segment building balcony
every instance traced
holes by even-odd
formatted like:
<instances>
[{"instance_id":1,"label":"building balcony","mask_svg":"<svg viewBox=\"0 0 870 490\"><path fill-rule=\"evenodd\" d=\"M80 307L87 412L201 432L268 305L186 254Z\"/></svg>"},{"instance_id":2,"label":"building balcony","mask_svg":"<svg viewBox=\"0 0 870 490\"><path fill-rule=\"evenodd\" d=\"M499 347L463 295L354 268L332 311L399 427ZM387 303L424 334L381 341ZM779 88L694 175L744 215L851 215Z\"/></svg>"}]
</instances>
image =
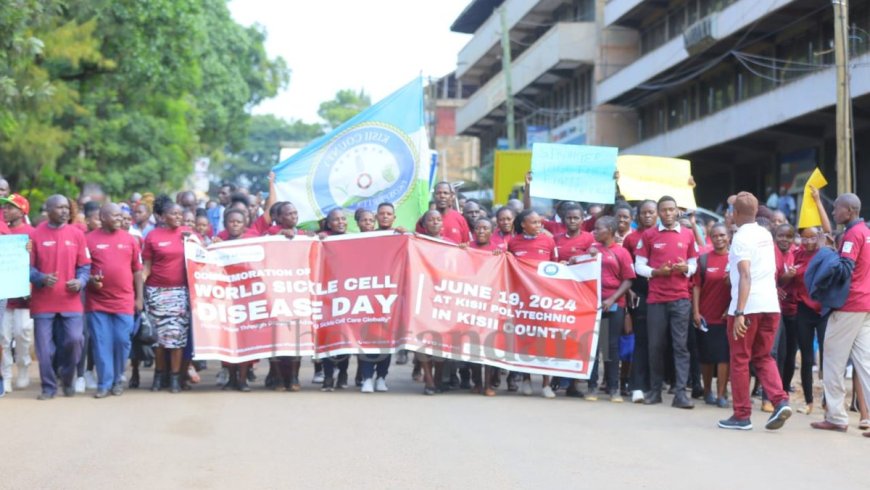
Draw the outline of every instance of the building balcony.
<instances>
[{"instance_id":1,"label":"building balcony","mask_svg":"<svg viewBox=\"0 0 870 490\"><path fill-rule=\"evenodd\" d=\"M695 46L687 45L692 42L692 37L688 35L674 37L655 49L647 53L601 82L598 87L596 101L599 104L611 103L628 92L688 60L693 56ZM769 0L764 2L756 0L739 0L721 11L710 15L685 30L685 34L693 34L702 23L707 30L708 41L713 44L719 44L774 12L797 0ZM612 0L605 8L605 19L607 19L607 10L613 3L618 5L641 2L622 0Z\"/></svg>"},{"instance_id":2,"label":"building balcony","mask_svg":"<svg viewBox=\"0 0 870 490\"><path fill-rule=\"evenodd\" d=\"M477 83L480 77L485 73L495 64L500 63L501 55L501 22L499 13L496 9L488 19L475 31L474 35L458 54L456 74L458 78ZM547 23L549 15L562 4L562 0L506 0L503 4L506 14L508 28L511 38L516 41L533 31L542 23Z\"/></svg>"},{"instance_id":3,"label":"building balcony","mask_svg":"<svg viewBox=\"0 0 870 490\"><path fill-rule=\"evenodd\" d=\"M644 2L644 0L608 0L604 8L604 26L606 27L615 24L627 14Z\"/></svg>"},{"instance_id":4,"label":"building balcony","mask_svg":"<svg viewBox=\"0 0 870 490\"><path fill-rule=\"evenodd\" d=\"M552 84L559 80L560 76L554 72L558 70L572 70L582 65L594 65L597 53L596 26L593 22L556 23L546 33L516 59L512 62L511 71L513 95L535 91L534 85L545 85ZM474 93L458 111L456 116L457 132L462 133L487 117L506 101L504 74L500 72Z\"/></svg>"},{"instance_id":5,"label":"building balcony","mask_svg":"<svg viewBox=\"0 0 870 490\"><path fill-rule=\"evenodd\" d=\"M763 94L741 102L701 119L643 141L625 149L621 153L674 157L686 155L730 141L832 106L836 104L836 73L834 68L827 68L781 86ZM852 59L851 89L853 99L870 94L870 53Z\"/></svg>"}]
</instances>

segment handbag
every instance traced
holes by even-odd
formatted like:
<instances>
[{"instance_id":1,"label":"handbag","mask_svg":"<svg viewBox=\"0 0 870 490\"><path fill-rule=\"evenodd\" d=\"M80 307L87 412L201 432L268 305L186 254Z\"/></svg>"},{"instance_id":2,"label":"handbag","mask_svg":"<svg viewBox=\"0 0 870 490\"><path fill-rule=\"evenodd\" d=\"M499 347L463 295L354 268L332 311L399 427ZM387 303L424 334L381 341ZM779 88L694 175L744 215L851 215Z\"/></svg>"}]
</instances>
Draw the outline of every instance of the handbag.
<instances>
[{"instance_id":1,"label":"handbag","mask_svg":"<svg viewBox=\"0 0 870 490\"><path fill-rule=\"evenodd\" d=\"M150 321L149 315L143 313L140 317L140 326L136 338L139 343L147 345L151 345L157 342L157 333L156 328L151 320Z\"/></svg>"}]
</instances>

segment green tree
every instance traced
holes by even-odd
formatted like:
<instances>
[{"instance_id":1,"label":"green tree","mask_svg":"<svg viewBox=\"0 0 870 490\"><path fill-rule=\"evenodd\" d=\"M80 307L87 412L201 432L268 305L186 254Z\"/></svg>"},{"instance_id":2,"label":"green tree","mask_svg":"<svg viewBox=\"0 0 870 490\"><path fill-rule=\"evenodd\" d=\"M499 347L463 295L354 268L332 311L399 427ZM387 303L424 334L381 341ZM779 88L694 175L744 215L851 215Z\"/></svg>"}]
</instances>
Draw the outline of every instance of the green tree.
<instances>
[{"instance_id":1,"label":"green tree","mask_svg":"<svg viewBox=\"0 0 870 490\"><path fill-rule=\"evenodd\" d=\"M243 147L249 122L248 110L264 99L273 96L289 81L289 71L281 58L269 59L264 50L265 33L258 27L244 28L233 21L223 0L69 0L0 0L0 161L15 190L38 187L46 192L67 191L86 182L99 182L110 194L124 195L133 190L169 191L177 189L192 169L192 160L199 155L218 155Z\"/></svg>"},{"instance_id":2,"label":"green tree","mask_svg":"<svg viewBox=\"0 0 870 490\"><path fill-rule=\"evenodd\" d=\"M364 110L372 104L369 95L362 90L358 92L348 89L338 90L334 99L322 102L319 107L318 114L325 121L330 128L335 128Z\"/></svg>"},{"instance_id":3,"label":"green tree","mask_svg":"<svg viewBox=\"0 0 870 490\"><path fill-rule=\"evenodd\" d=\"M272 115L256 115L251 118L246 142L242 151L229 155L220 166L220 174L223 180L247 186L253 191L266 191L268 187L267 177L272 167L279 162L281 143L286 142L306 143L323 134L323 128L318 124L312 124L297 120L289 122Z\"/></svg>"}]
</instances>

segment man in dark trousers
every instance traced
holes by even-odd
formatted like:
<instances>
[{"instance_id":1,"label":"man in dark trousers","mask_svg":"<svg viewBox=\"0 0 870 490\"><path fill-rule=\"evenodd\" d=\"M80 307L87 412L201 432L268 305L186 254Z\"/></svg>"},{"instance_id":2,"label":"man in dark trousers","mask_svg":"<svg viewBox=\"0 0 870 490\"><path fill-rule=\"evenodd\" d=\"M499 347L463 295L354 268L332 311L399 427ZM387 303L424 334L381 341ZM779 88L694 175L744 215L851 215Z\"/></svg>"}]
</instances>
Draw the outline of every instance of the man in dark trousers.
<instances>
[{"instance_id":1,"label":"man in dark trousers","mask_svg":"<svg viewBox=\"0 0 870 490\"><path fill-rule=\"evenodd\" d=\"M31 312L35 325L35 341L42 387L42 392L37 399L46 400L54 398L58 389L55 371L51 365L56 354L61 359L60 369L64 395L70 397L75 393L73 382L77 365L82 355L83 341L83 307L80 292L88 282L90 269L90 257L83 231L69 224L70 210L69 199L60 195L53 195L46 201L47 221L39 225L31 234L32 245L31 258L31 282L34 286L31 298ZM53 337L53 325L56 319L63 331L63 344L56 347Z\"/></svg>"}]
</instances>

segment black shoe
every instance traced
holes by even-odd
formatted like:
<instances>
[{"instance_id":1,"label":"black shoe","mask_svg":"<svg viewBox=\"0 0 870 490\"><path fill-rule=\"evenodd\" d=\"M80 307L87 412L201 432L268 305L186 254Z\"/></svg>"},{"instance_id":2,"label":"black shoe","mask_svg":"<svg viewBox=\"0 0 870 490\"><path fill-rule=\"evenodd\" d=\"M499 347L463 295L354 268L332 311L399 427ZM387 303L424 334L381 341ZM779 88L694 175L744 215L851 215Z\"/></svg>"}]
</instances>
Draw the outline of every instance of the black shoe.
<instances>
[{"instance_id":1,"label":"black shoe","mask_svg":"<svg viewBox=\"0 0 870 490\"><path fill-rule=\"evenodd\" d=\"M140 384L140 378L138 370L135 370L131 375L128 385L131 389L139 388Z\"/></svg>"},{"instance_id":2,"label":"black shoe","mask_svg":"<svg viewBox=\"0 0 870 490\"><path fill-rule=\"evenodd\" d=\"M662 397L660 392L647 392L644 396L643 405L651 405L660 404L663 402Z\"/></svg>"},{"instance_id":3,"label":"black shoe","mask_svg":"<svg viewBox=\"0 0 870 490\"><path fill-rule=\"evenodd\" d=\"M472 388L472 384L470 380L466 379L462 380L460 385L460 389L466 390L470 390Z\"/></svg>"},{"instance_id":4,"label":"black shoe","mask_svg":"<svg viewBox=\"0 0 870 490\"><path fill-rule=\"evenodd\" d=\"M693 386L691 393L691 397L694 399L703 399L704 397L704 392L703 387L699 386L695 386L694 388Z\"/></svg>"},{"instance_id":5,"label":"black shoe","mask_svg":"<svg viewBox=\"0 0 870 490\"><path fill-rule=\"evenodd\" d=\"M180 375L178 374L171 374L169 378L169 382L170 392L174 394L181 392Z\"/></svg>"},{"instance_id":6,"label":"black shoe","mask_svg":"<svg viewBox=\"0 0 870 490\"><path fill-rule=\"evenodd\" d=\"M570 386L566 389L566 393L565 393L567 397L577 398L581 398L581 399L585 397L585 395L582 390L577 389L575 386Z\"/></svg>"},{"instance_id":7,"label":"black shoe","mask_svg":"<svg viewBox=\"0 0 870 490\"><path fill-rule=\"evenodd\" d=\"M786 420L792 415L793 411L789 405L788 401L783 401L777 404L773 413L769 418L765 425L765 429L770 430L778 430L784 425Z\"/></svg>"},{"instance_id":8,"label":"black shoe","mask_svg":"<svg viewBox=\"0 0 870 490\"><path fill-rule=\"evenodd\" d=\"M325 378L322 384L321 391L326 392L330 392L334 391L335 387L334 381L333 378Z\"/></svg>"},{"instance_id":9,"label":"black shoe","mask_svg":"<svg viewBox=\"0 0 870 490\"><path fill-rule=\"evenodd\" d=\"M154 392L160 391L163 387L163 372L155 371L152 384L151 391Z\"/></svg>"},{"instance_id":10,"label":"black shoe","mask_svg":"<svg viewBox=\"0 0 870 490\"><path fill-rule=\"evenodd\" d=\"M146 368L150 368L153 366L154 362L154 360L152 359L147 359L143 362L143 366Z\"/></svg>"},{"instance_id":11,"label":"black shoe","mask_svg":"<svg viewBox=\"0 0 870 490\"><path fill-rule=\"evenodd\" d=\"M338 379L336 384L336 388L339 389L346 389L348 385L348 377L347 372L339 372Z\"/></svg>"},{"instance_id":12,"label":"black shoe","mask_svg":"<svg viewBox=\"0 0 870 490\"><path fill-rule=\"evenodd\" d=\"M75 396L75 388L72 386L64 386L62 392L63 390L63 395L66 397L70 397L70 398Z\"/></svg>"},{"instance_id":13,"label":"black shoe","mask_svg":"<svg viewBox=\"0 0 870 490\"><path fill-rule=\"evenodd\" d=\"M37 397L37 400L42 401L50 400L54 399L55 395L55 393L43 392Z\"/></svg>"},{"instance_id":14,"label":"black shoe","mask_svg":"<svg viewBox=\"0 0 870 490\"><path fill-rule=\"evenodd\" d=\"M517 392L519 388L517 381L515 377L509 374L507 380L507 390L510 392Z\"/></svg>"},{"instance_id":15,"label":"black shoe","mask_svg":"<svg viewBox=\"0 0 870 490\"><path fill-rule=\"evenodd\" d=\"M431 387L425 387L423 393L424 395L428 396L432 396L436 394L437 390Z\"/></svg>"},{"instance_id":16,"label":"black shoe","mask_svg":"<svg viewBox=\"0 0 870 490\"><path fill-rule=\"evenodd\" d=\"M123 394L124 389L122 383L117 383L112 387L111 392L111 394L115 396L119 396Z\"/></svg>"},{"instance_id":17,"label":"black shoe","mask_svg":"<svg viewBox=\"0 0 870 490\"><path fill-rule=\"evenodd\" d=\"M408 363L408 356L407 351L403 350L402 350L398 352L396 359L396 365L403 365Z\"/></svg>"},{"instance_id":18,"label":"black shoe","mask_svg":"<svg viewBox=\"0 0 870 490\"><path fill-rule=\"evenodd\" d=\"M251 392L251 389L247 382L247 381L244 380L239 383L239 391L244 392Z\"/></svg>"},{"instance_id":19,"label":"black shoe","mask_svg":"<svg viewBox=\"0 0 870 490\"><path fill-rule=\"evenodd\" d=\"M95 393L94 398L96 399L100 399L105 398L109 396L109 391L105 390L99 390Z\"/></svg>"},{"instance_id":20,"label":"black shoe","mask_svg":"<svg viewBox=\"0 0 870 490\"><path fill-rule=\"evenodd\" d=\"M672 402L672 407L676 408L685 409L694 409L694 404L684 391L679 391L675 396Z\"/></svg>"},{"instance_id":21,"label":"black shoe","mask_svg":"<svg viewBox=\"0 0 870 490\"><path fill-rule=\"evenodd\" d=\"M256 373L254 372L253 368L252 368L248 370L247 377L247 382L251 382L252 383L256 381L257 379Z\"/></svg>"},{"instance_id":22,"label":"black shoe","mask_svg":"<svg viewBox=\"0 0 870 490\"><path fill-rule=\"evenodd\" d=\"M740 430L751 430L752 428L751 419L738 419L732 416L728 419L718 421L718 427L725 429Z\"/></svg>"}]
</instances>

